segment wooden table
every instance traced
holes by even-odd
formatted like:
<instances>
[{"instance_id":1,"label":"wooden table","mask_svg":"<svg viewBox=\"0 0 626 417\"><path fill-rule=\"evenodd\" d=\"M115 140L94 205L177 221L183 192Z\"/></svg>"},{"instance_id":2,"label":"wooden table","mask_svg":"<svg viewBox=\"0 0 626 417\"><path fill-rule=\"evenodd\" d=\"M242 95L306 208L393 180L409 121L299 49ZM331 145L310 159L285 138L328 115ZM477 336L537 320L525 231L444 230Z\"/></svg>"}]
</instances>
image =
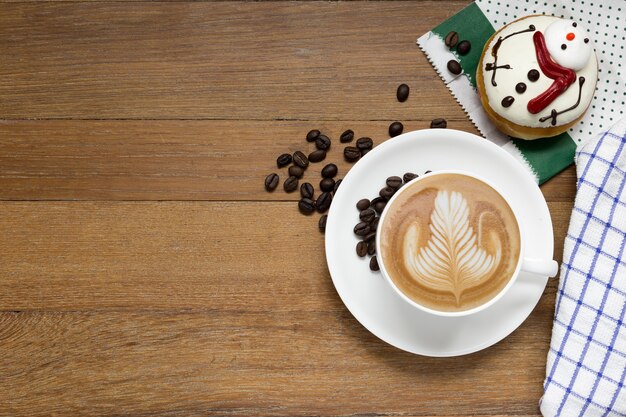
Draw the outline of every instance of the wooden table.
<instances>
[{"instance_id":1,"label":"wooden table","mask_svg":"<svg viewBox=\"0 0 626 417\"><path fill-rule=\"evenodd\" d=\"M389 346L365 330L344 307L330 282L316 216L304 217L296 209L297 194L264 192L263 181L280 153L313 149L303 140L308 129L319 128L336 140L329 156L344 174L349 166L342 161L337 135L348 128L383 142L390 121L401 120L407 130L426 128L434 117L447 117L449 127L477 133L415 44L417 37L463 7L468 1L356 2L69 2L1 2L0 8L0 416L86 415L129 416L250 415L314 415L537 416L557 285L553 280L530 318L507 339L484 351L464 357L440 359L415 356ZM554 221L556 255L559 260L575 190L575 172L571 167L542 187ZM396 86L404 81L412 87L410 99L402 104L395 100ZM317 182L318 171L310 170L304 178Z\"/></svg>"}]
</instances>

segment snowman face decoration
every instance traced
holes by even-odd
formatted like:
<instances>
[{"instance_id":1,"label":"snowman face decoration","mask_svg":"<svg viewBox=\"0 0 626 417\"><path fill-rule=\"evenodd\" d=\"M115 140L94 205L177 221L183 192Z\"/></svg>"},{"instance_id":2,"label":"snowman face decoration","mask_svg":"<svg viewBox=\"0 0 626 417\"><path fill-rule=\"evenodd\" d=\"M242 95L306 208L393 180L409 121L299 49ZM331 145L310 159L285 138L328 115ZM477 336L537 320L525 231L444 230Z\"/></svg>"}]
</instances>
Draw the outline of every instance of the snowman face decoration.
<instances>
[{"instance_id":1,"label":"snowman face decoration","mask_svg":"<svg viewBox=\"0 0 626 417\"><path fill-rule=\"evenodd\" d=\"M553 60L558 64L564 67L577 71L583 69L591 57L592 51L588 36L585 30L578 26L576 22L572 22L568 20L559 20L550 24L545 30L544 35L547 48Z\"/></svg>"}]
</instances>

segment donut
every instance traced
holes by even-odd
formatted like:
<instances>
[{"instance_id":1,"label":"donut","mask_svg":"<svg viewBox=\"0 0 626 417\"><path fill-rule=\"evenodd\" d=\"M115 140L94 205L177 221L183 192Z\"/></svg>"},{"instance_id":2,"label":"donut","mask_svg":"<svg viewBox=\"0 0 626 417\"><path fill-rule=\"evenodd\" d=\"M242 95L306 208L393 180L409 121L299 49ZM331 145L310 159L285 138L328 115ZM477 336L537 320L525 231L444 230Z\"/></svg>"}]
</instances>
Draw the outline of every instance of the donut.
<instances>
[{"instance_id":1,"label":"donut","mask_svg":"<svg viewBox=\"0 0 626 417\"><path fill-rule=\"evenodd\" d=\"M485 44L476 73L477 86L482 104L487 114L499 130L513 137L529 140L555 136L565 131L582 119L594 95L598 73L597 58L587 33L577 22L552 16L532 15L515 20L498 30Z\"/></svg>"}]
</instances>

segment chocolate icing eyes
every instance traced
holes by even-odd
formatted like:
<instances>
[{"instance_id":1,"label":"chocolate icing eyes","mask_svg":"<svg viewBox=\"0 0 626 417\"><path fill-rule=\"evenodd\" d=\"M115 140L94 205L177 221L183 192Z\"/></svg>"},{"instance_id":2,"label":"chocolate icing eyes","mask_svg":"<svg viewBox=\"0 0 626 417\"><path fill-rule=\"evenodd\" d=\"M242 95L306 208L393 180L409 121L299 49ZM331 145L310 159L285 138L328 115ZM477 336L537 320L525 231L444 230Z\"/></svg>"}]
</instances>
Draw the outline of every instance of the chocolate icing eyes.
<instances>
[{"instance_id":1,"label":"chocolate icing eyes","mask_svg":"<svg viewBox=\"0 0 626 417\"><path fill-rule=\"evenodd\" d=\"M546 29L544 33L547 48L553 60L560 65L575 71L580 70L585 67L591 56L592 49L588 39L586 31L574 22L566 20L558 20L549 25Z\"/></svg>"}]
</instances>

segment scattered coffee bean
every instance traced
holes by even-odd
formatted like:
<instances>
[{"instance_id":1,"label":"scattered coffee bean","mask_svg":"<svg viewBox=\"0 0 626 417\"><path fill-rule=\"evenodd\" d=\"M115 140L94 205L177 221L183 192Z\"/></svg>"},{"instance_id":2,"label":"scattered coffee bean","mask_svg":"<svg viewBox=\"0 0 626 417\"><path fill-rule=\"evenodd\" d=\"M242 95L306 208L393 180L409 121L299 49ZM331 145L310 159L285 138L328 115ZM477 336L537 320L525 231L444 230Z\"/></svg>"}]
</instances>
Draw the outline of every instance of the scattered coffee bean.
<instances>
[{"instance_id":1,"label":"scattered coffee bean","mask_svg":"<svg viewBox=\"0 0 626 417\"><path fill-rule=\"evenodd\" d=\"M511 106L515 100L514 97L510 96L507 96L502 99L501 104L503 107L507 108Z\"/></svg>"},{"instance_id":2,"label":"scattered coffee bean","mask_svg":"<svg viewBox=\"0 0 626 417\"><path fill-rule=\"evenodd\" d=\"M320 134L320 131L316 129L309 131L306 137L307 142L314 142Z\"/></svg>"},{"instance_id":3,"label":"scattered coffee bean","mask_svg":"<svg viewBox=\"0 0 626 417\"><path fill-rule=\"evenodd\" d=\"M359 222L354 228L354 233L359 236L363 236L367 235L370 231L370 227L368 223L364 222Z\"/></svg>"},{"instance_id":4,"label":"scattered coffee bean","mask_svg":"<svg viewBox=\"0 0 626 417\"><path fill-rule=\"evenodd\" d=\"M436 118L432 120L430 126L432 128L446 128L447 126L447 122L445 119L441 118Z\"/></svg>"},{"instance_id":5,"label":"scattered coffee bean","mask_svg":"<svg viewBox=\"0 0 626 417\"><path fill-rule=\"evenodd\" d=\"M428 174L432 172L431 170L428 170L424 172L424 174Z\"/></svg>"},{"instance_id":6,"label":"scattered coffee bean","mask_svg":"<svg viewBox=\"0 0 626 417\"><path fill-rule=\"evenodd\" d=\"M361 211L359 216L360 220L369 223L373 221L376 216L376 212L371 208L368 208L362 211Z\"/></svg>"},{"instance_id":7,"label":"scattered coffee bean","mask_svg":"<svg viewBox=\"0 0 626 417\"><path fill-rule=\"evenodd\" d=\"M400 135L403 131L403 127L404 127L402 123L397 121L392 123L391 123L388 129L388 132L390 137L394 137Z\"/></svg>"},{"instance_id":8,"label":"scattered coffee bean","mask_svg":"<svg viewBox=\"0 0 626 417\"><path fill-rule=\"evenodd\" d=\"M449 60L447 64L447 68L449 72L455 75L461 74L462 70L462 69L458 61L454 60Z\"/></svg>"},{"instance_id":9,"label":"scattered coffee bean","mask_svg":"<svg viewBox=\"0 0 626 417\"><path fill-rule=\"evenodd\" d=\"M463 40L457 44L457 52L461 55L466 55L471 49L471 43L467 40Z\"/></svg>"},{"instance_id":10,"label":"scattered coffee bean","mask_svg":"<svg viewBox=\"0 0 626 417\"><path fill-rule=\"evenodd\" d=\"M410 91L409 86L406 84L402 84L398 86L396 95L399 102L405 102L408 98Z\"/></svg>"},{"instance_id":11,"label":"scattered coffee bean","mask_svg":"<svg viewBox=\"0 0 626 417\"><path fill-rule=\"evenodd\" d=\"M275 190L279 182L279 177L276 173L272 173L267 176L265 180L265 187L267 191L271 191Z\"/></svg>"},{"instance_id":12,"label":"scattered coffee bean","mask_svg":"<svg viewBox=\"0 0 626 417\"><path fill-rule=\"evenodd\" d=\"M354 162L358 160L361 156L361 153L359 149L355 147L351 146L348 146L344 148L344 158L349 162Z\"/></svg>"},{"instance_id":13,"label":"scattered coffee bean","mask_svg":"<svg viewBox=\"0 0 626 417\"><path fill-rule=\"evenodd\" d=\"M318 224L319 229L321 232L325 232L326 225L328 216L325 214L320 217Z\"/></svg>"},{"instance_id":14,"label":"scattered coffee bean","mask_svg":"<svg viewBox=\"0 0 626 417\"><path fill-rule=\"evenodd\" d=\"M386 205L386 201L381 201L374 204L374 209L379 215L383 212Z\"/></svg>"},{"instance_id":15,"label":"scattered coffee bean","mask_svg":"<svg viewBox=\"0 0 626 417\"><path fill-rule=\"evenodd\" d=\"M525 83L521 82L517 84L516 83L515 89L518 94L522 94L526 91L527 87Z\"/></svg>"},{"instance_id":16,"label":"scattered coffee bean","mask_svg":"<svg viewBox=\"0 0 626 417\"><path fill-rule=\"evenodd\" d=\"M394 188L387 186L380 190L379 194L383 199L388 200L394 195L396 191Z\"/></svg>"},{"instance_id":17,"label":"scattered coffee bean","mask_svg":"<svg viewBox=\"0 0 626 417\"><path fill-rule=\"evenodd\" d=\"M359 257L364 257L367 253L368 245L367 243L363 241L359 241L357 244L356 248L356 252Z\"/></svg>"},{"instance_id":18,"label":"scattered coffee bean","mask_svg":"<svg viewBox=\"0 0 626 417\"><path fill-rule=\"evenodd\" d=\"M370 225L371 229L376 233L376 230L379 223L380 217L376 217L372 222Z\"/></svg>"},{"instance_id":19,"label":"scattered coffee bean","mask_svg":"<svg viewBox=\"0 0 626 417\"><path fill-rule=\"evenodd\" d=\"M318 197L316 201L316 205L317 209L320 213L324 213L329 209L332 202L332 195L328 192L322 192Z\"/></svg>"},{"instance_id":20,"label":"scattered coffee bean","mask_svg":"<svg viewBox=\"0 0 626 417\"><path fill-rule=\"evenodd\" d=\"M287 192L291 192L295 191L298 187L299 182L298 178L294 176L289 176L285 181L283 185L285 191Z\"/></svg>"},{"instance_id":21,"label":"scattered coffee bean","mask_svg":"<svg viewBox=\"0 0 626 417\"><path fill-rule=\"evenodd\" d=\"M303 183L300 187L300 193L303 199L304 198L312 199L314 195L314 188L311 183L305 182L307 183Z\"/></svg>"},{"instance_id":22,"label":"scattered coffee bean","mask_svg":"<svg viewBox=\"0 0 626 417\"><path fill-rule=\"evenodd\" d=\"M304 172L304 170L300 167L296 165L293 165L289 167L288 171L290 176L294 176L298 178L300 178L303 176Z\"/></svg>"},{"instance_id":23,"label":"scattered coffee bean","mask_svg":"<svg viewBox=\"0 0 626 417\"><path fill-rule=\"evenodd\" d=\"M335 181L331 178L323 178L320 182L320 189L324 192L328 192L333 191L335 183Z\"/></svg>"},{"instance_id":24,"label":"scattered coffee bean","mask_svg":"<svg viewBox=\"0 0 626 417\"><path fill-rule=\"evenodd\" d=\"M315 142L316 144L317 149L322 150L328 150L331 146L331 141L327 136L322 134L323 135L319 135Z\"/></svg>"},{"instance_id":25,"label":"scattered coffee bean","mask_svg":"<svg viewBox=\"0 0 626 417\"><path fill-rule=\"evenodd\" d=\"M384 202L385 200L381 197L379 196L371 200L370 204L372 207L378 203L380 202Z\"/></svg>"},{"instance_id":26,"label":"scattered coffee bean","mask_svg":"<svg viewBox=\"0 0 626 417\"><path fill-rule=\"evenodd\" d=\"M539 71L535 69L531 69L527 74L527 79L528 77L529 81L534 82L538 80L540 76L540 75Z\"/></svg>"},{"instance_id":27,"label":"scattered coffee bean","mask_svg":"<svg viewBox=\"0 0 626 417\"><path fill-rule=\"evenodd\" d=\"M335 185L333 189L333 192L335 195L342 181L342 179L338 179L337 181L336 179Z\"/></svg>"},{"instance_id":28,"label":"scattered coffee bean","mask_svg":"<svg viewBox=\"0 0 626 417\"><path fill-rule=\"evenodd\" d=\"M319 162L325 159L327 154L326 151L322 150L318 150L311 152L308 157L308 161L315 163Z\"/></svg>"},{"instance_id":29,"label":"scattered coffee bean","mask_svg":"<svg viewBox=\"0 0 626 417\"><path fill-rule=\"evenodd\" d=\"M338 168L336 164L330 163L332 164L328 164L322 169L321 173L324 178L333 178L337 175L338 171Z\"/></svg>"},{"instance_id":30,"label":"scattered coffee bean","mask_svg":"<svg viewBox=\"0 0 626 417\"><path fill-rule=\"evenodd\" d=\"M368 245L367 254L371 256L375 254L376 252L376 241L374 240L372 240L368 242Z\"/></svg>"},{"instance_id":31,"label":"scattered coffee bean","mask_svg":"<svg viewBox=\"0 0 626 417\"><path fill-rule=\"evenodd\" d=\"M309 163L308 158L300 151L296 151L293 155L293 163L297 165L304 169L308 167Z\"/></svg>"},{"instance_id":32,"label":"scattered coffee bean","mask_svg":"<svg viewBox=\"0 0 626 417\"><path fill-rule=\"evenodd\" d=\"M450 31L446 36L444 40L445 44L448 48L450 48L454 47L458 43L459 37L457 32L453 31Z\"/></svg>"},{"instance_id":33,"label":"scattered coffee bean","mask_svg":"<svg viewBox=\"0 0 626 417\"><path fill-rule=\"evenodd\" d=\"M418 177L418 175L413 173L408 172L403 175L403 179L404 183L407 183L414 179Z\"/></svg>"},{"instance_id":34,"label":"scattered coffee bean","mask_svg":"<svg viewBox=\"0 0 626 417\"><path fill-rule=\"evenodd\" d=\"M364 149L360 150L361 154L361 157L363 157L373 149L371 148L367 148L369 149Z\"/></svg>"},{"instance_id":35,"label":"scattered coffee bean","mask_svg":"<svg viewBox=\"0 0 626 417\"><path fill-rule=\"evenodd\" d=\"M370 225L370 233L369 233L365 236L364 236L362 240L365 242L369 242L373 240L376 236L376 230L375 232L374 227L371 223Z\"/></svg>"},{"instance_id":36,"label":"scattered coffee bean","mask_svg":"<svg viewBox=\"0 0 626 417\"><path fill-rule=\"evenodd\" d=\"M375 271L379 271L379 267L376 256L372 256L372 257L370 260L369 266L370 270Z\"/></svg>"},{"instance_id":37,"label":"scattered coffee bean","mask_svg":"<svg viewBox=\"0 0 626 417\"><path fill-rule=\"evenodd\" d=\"M343 143L351 142L353 140L354 136L354 132L350 129L348 129L341 134L340 138L340 142Z\"/></svg>"},{"instance_id":38,"label":"scattered coffee bean","mask_svg":"<svg viewBox=\"0 0 626 417\"><path fill-rule=\"evenodd\" d=\"M373 146L373 141L371 138L367 137L363 137L358 139L356 143L356 147L361 150L366 149L371 149Z\"/></svg>"},{"instance_id":39,"label":"scattered coffee bean","mask_svg":"<svg viewBox=\"0 0 626 417\"><path fill-rule=\"evenodd\" d=\"M392 176L387 178L386 182L387 186L393 188L394 190L398 190L402 186L403 182L403 179L398 176Z\"/></svg>"},{"instance_id":40,"label":"scattered coffee bean","mask_svg":"<svg viewBox=\"0 0 626 417\"><path fill-rule=\"evenodd\" d=\"M360 211L364 210L370 207L370 200L368 199L360 199L356 204L356 208Z\"/></svg>"},{"instance_id":41,"label":"scattered coffee bean","mask_svg":"<svg viewBox=\"0 0 626 417\"><path fill-rule=\"evenodd\" d=\"M298 206L300 211L304 214L310 214L314 212L316 207L315 203L312 199L308 198L303 198L299 201Z\"/></svg>"},{"instance_id":42,"label":"scattered coffee bean","mask_svg":"<svg viewBox=\"0 0 626 417\"><path fill-rule=\"evenodd\" d=\"M277 158L277 164L278 168L281 168L288 165L292 162L292 156L289 154L286 153L281 155Z\"/></svg>"}]
</instances>

